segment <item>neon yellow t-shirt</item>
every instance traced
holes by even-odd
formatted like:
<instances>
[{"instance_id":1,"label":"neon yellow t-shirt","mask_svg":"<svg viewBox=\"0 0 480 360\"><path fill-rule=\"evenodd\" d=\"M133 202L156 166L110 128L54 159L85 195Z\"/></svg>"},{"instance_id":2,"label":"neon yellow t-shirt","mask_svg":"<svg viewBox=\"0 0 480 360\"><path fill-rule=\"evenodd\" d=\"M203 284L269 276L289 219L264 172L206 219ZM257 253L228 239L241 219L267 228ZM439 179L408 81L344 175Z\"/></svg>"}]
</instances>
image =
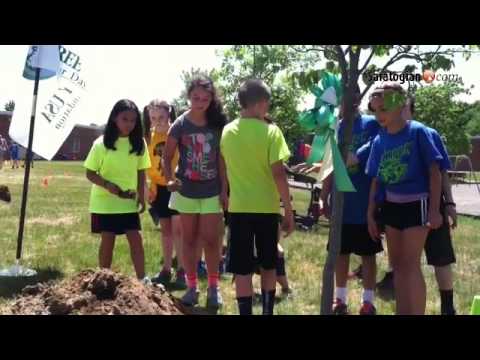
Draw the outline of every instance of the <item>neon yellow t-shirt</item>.
<instances>
[{"instance_id":1,"label":"neon yellow t-shirt","mask_svg":"<svg viewBox=\"0 0 480 360\"><path fill-rule=\"evenodd\" d=\"M284 161L289 158L290 152L280 129L275 124L268 124L260 120L248 118L242 118L234 121L224 127L221 140L221 152L225 160L230 188L229 212L236 213L280 213L280 197L272 174L271 165L279 161Z\"/></svg>"},{"instance_id":2,"label":"neon yellow t-shirt","mask_svg":"<svg viewBox=\"0 0 480 360\"><path fill-rule=\"evenodd\" d=\"M151 166L146 143L144 142L144 147L145 151L139 156L135 153L130 153L131 147L128 137L124 138L120 137L115 143L116 150L110 150L105 147L103 143L103 136L100 136L94 143L84 163L84 167L88 169L96 172L103 178L119 186L123 191L130 190L137 192L138 177L138 171L147 169ZM136 213L138 211L137 204L135 199L123 199L110 193L105 189L94 184L91 191L89 209L90 213L107 214Z\"/></svg>"}]
</instances>

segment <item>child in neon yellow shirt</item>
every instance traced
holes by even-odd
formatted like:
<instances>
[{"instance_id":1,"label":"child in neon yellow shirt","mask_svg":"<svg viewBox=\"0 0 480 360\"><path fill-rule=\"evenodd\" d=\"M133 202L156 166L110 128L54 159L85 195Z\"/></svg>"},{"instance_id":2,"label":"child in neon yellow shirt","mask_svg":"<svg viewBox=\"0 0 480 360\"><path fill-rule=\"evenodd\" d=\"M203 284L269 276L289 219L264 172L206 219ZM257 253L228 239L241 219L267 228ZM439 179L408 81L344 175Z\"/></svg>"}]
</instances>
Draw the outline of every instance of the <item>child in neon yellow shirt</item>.
<instances>
[{"instance_id":1,"label":"child in neon yellow shirt","mask_svg":"<svg viewBox=\"0 0 480 360\"><path fill-rule=\"evenodd\" d=\"M131 100L120 100L114 106L109 117L105 130L104 135L95 141L84 164L87 178L93 183L91 192L89 210L91 214L92 226L92 233L101 233L101 243L99 251L99 264L101 268L110 268L111 266L116 235L126 234L130 247L131 255L136 274L139 279L145 279L144 262L144 251L140 232L141 228L139 214L145 211L145 170L151 166L146 144L143 138L140 114L136 105Z\"/></svg>"}]
</instances>

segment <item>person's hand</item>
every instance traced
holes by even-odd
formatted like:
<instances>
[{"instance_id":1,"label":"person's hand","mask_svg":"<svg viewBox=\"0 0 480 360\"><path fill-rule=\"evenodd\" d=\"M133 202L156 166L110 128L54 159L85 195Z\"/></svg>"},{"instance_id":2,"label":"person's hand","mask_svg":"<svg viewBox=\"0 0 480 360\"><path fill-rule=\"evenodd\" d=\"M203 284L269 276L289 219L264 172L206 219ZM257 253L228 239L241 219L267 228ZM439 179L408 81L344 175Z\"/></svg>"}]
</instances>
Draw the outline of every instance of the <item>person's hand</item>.
<instances>
[{"instance_id":1,"label":"person's hand","mask_svg":"<svg viewBox=\"0 0 480 360\"><path fill-rule=\"evenodd\" d=\"M456 207L452 205L447 205L446 208L446 214L449 220L450 218L451 222L452 223L448 222L451 224L451 228L454 229L457 227L457 214Z\"/></svg>"},{"instance_id":2,"label":"person's hand","mask_svg":"<svg viewBox=\"0 0 480 360\"><path fill-rule=\"evenodd\" d=\"M370 235L371 238L375 241L379 241L380 239L381 234L377 223L374 217L374 215L369 213L367 217L368 231Z\"/></svg>"},{"instance_id":3,"label":"person's hand","mask_svg":"<svg viewBox=\"0 0 480 360\"><path fill-rule=\"evenodd\" d=\"M313 172L319 172L321 168L321 163L314 163L312 165L302 169L303 170L299 171L300 174L307 175Z\"/></svg>"},{"instance_id":4,"label":"person's hand","mask_svg":"<svg viewBox=\"0 0 480 360\"><path fill-rule=\"evenodd\" d=\"M181 188L182 184L180 180L178 179L174 179L176 180L172 180L168 181L167 185L167 189L171 192L175 192L177 191Z\"/></svg>"},{"instance_id":5,"label":"person's hand","mask_svg":"<svg viewBox=\"0 0 480 360\"><path fill-rule=\"evenodd\" d=\"M437 229L442 225L443 219L441 214L437 211L429 211L428 218L426 226L430 228L431 229Z\"/></svg>"},{"instance_id":6,"label":"person's hand","mask_svg":"<svg viewBox=\"0 0 480 360\"><path fill-rule=\"evenodd\" d=\"M118 196L120 194L121 190L118 186L108 181L105 181L105 187L110 193Z\"/></svg>"},{"instance_id":7,"label":"person's hand","mask_svg":"<svg viewBox=\"0 0 480 360\"><path fill-rule=\"evenodd\" d=\"M145 200L144 198L140 198L138 199L137 200L137 208L139 208L139 214L143 214L141 213L145 212L146 207Z\"/></svg>"},{"instance_id":8,"label":"person's hand","mask_svg":"<svg viewBox=\"0 0 480 360\"><path fill-rule=\"evenodd\" d=\"M227 193L226 191L222 191L220 195L220 203L224 211L228 211L229 202L229 198Z\"/></svg>"},{"instance_id":9,"label":"person's hand","mask_svg":"<svg viewBox=\"0 0 480 360\"><path fill-rule=\"evenodd\" d=\"M353 167L359 163L359 161L356 155L352 152L348 152L347 160L346 165L347 168Z\"/></svg>"},{"instance_id":10,"label":"person's hand","mask_svg":"<svg viewBox=\"0 0 480 360\"><path fill-rule=\"evenodd\" d=\"M282 219L282 222L281 227L284 232L284 236L285 238L289 236L295 229L295 225L293 212L290 208L289 210L285 210L285 213Z\"/></svg>"}]
</instances>

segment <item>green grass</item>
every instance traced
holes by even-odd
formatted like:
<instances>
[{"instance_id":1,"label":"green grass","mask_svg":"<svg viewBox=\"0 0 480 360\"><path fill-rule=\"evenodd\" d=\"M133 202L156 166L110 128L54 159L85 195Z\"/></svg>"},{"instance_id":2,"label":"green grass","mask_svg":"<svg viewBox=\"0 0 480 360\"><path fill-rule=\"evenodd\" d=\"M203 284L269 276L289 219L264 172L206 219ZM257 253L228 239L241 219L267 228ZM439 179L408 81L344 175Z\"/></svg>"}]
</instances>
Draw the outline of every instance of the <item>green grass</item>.
<instances>
[{"instance_id":1,"label":"green grass","mask_svg":"<svg viewBox=\"0 0 480 360\"><path fill-rule=\"evenodd\" d=\"M88 208L90 185L79 162L37 162L31 174L30 189L24 240L24 264L40 271L40 280L68 278L80 270L97 266L98 236L90 234L90 223ZM327 224L322 222L313 232L295 232L290 238L281 241L286 253L288 279L295 290L295 297L281 302L275 308L276 314L319 314L321 276L326 254ZM478 242L479 220L461 217L459 227L454 233L454 239L458 262L455 268L455 300L459 314L468 314L474 294L480 293L480 242ZM5 167L0 173L0 183L9 186L12 196L12 204L0 203L0 267L11 265L15 257L19 213L23 180L23 169L15 171ZM158 272L161 259L160 234L154 227L148 215L144 213L142 220L146 259L146 269L148 276ZM124 237L119 237L114 254L114 269L126 274L133 275L128 245ZM427 283L427 314L439 314L439 298L432 268L424 265L424 272ZM237 310L231 276L226 275L221 284L225 302L222 314L236 314ZM24 284L0 279L0 306L8 306L13 297ZM349 283L349 301L355 314L360 306L361 285L357 280ZM295 208L301 212L305 211L309 196L307 192L294 190ZM377 298L376 304L379 314L393 314L395 304ZM379 280L383 275L383 271L386 267L386 256L379 256ZM205 302L206 283L201 281L201 305ZM48 188L42 186L42 178L50 177ZM352 268L358 264L359 258L352 257ZM258 314L262 309L257 305L253 311ZM179 297L183 292L174 292ZM258 276L255 280L258 289Z\"/></svg>"}]
</instances>

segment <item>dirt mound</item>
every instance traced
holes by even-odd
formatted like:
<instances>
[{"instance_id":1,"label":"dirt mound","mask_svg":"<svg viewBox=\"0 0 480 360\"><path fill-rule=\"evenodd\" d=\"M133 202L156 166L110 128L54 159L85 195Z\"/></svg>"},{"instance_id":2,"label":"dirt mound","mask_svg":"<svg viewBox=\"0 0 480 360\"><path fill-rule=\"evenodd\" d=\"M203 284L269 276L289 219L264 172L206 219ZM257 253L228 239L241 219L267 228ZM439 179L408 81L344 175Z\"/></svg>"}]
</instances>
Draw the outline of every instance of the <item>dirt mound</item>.
<instances>
[{"instance_id":1,"label":"dirt mound","mask_svg":"<svg viewBox=\"0 0 480 360\"><path fill-rule=\"evenodd\" d=\"M181 315L186 313L179 301L166 292L163 287L155 285L145 285L137 280L114 272L110 270L103 269L98 271L89 270L83 271L71 279L59 283L39 284L25 287L10 309L10 314L18 314L33 315L37 314L52 315Z\"/></svg>"}]
</instances>

